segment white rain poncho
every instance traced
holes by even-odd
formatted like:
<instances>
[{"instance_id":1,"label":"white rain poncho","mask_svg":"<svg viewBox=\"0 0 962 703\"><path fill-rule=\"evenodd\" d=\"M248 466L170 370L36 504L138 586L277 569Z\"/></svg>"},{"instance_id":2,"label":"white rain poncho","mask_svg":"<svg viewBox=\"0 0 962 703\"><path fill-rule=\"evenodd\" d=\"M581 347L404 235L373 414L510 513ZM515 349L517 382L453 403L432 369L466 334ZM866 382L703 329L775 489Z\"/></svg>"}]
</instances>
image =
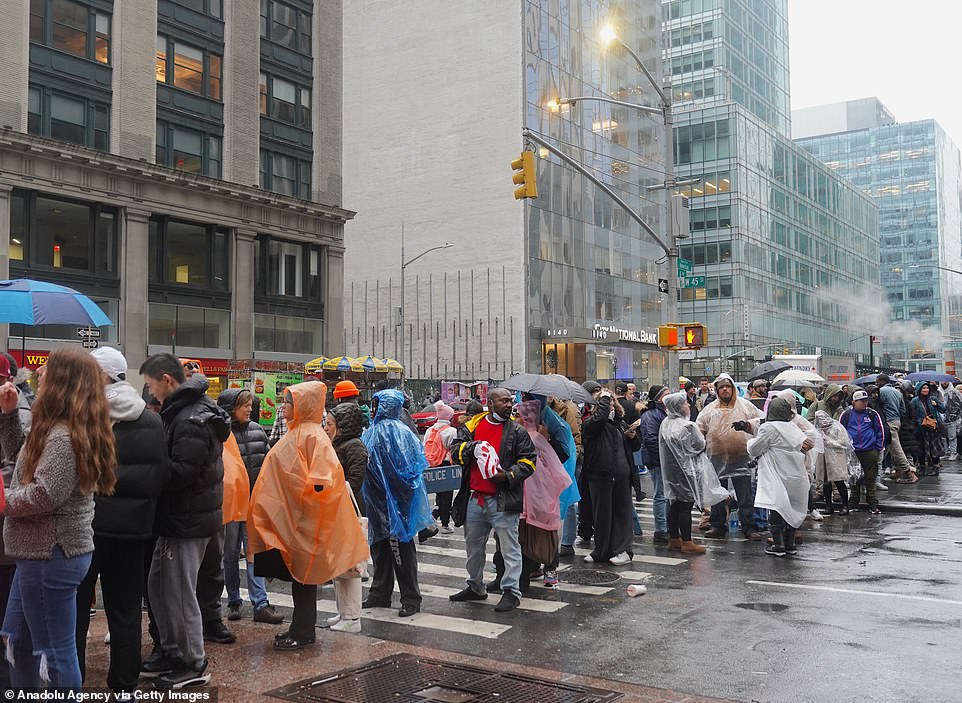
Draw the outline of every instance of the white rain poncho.
<instances>
[{"instance_id":1,"label":"white rain poncho","mask_svg":"<svg viewBox=\"0 0 962 703\"><path fill-rule=\"evenodd\" d=\"M666 396L663 400L668 417L662 422L659 433L659 456L666 497L670 500L696 504L702 510L728 498L728 491L721 486L716 473L705 452L706 442L696 424L688 420L689 415L685 408L688 394L681 392Z\"/></svg>"},{"instance_id":2,"label":"white rain poncho","mask_svg":"<svg viewBox=\"0 0 962 703\"><path fill-rule=\"evenodd\" d=\"M806 468L810 479L814 476L818 459L824 452L822 435L812 423L797 412L796 400L800 398L796 392L791 389L785 389L776 393L776 397L780 397L788 402L792 413L792 423L802 431L807 439L811 441L813 446L805 455Z\"/></svg>"},{"instance_id":3,"label":"white rain poncho","mask_svg":"<svg viewBox=\"0 0 962 703\"><path fill-rule=\"evenodd\" d=\"M837 420L833 419L827 412L820 410L815 413L814 424L821 436L823 444L823 452L816 457L815 472L816 481L823 482L847 481L849 477L849 463L855 459L854 452L848 433Z\"/></svg>"},{"instance_id":4,"label":"white rain poncho","mask_svg":"<svg viewBox=\"0 0 962 703\"><path fill-rule=\"evenodd\" d=\"M756 436L748 441L748 453L758 460L757 488L754 506L777 511L790 527L799 527L807 515L810 481L802 448L807 435L792 422L792 411L788 402L779 397L771 402L767 421L759 429Z\"/></svg>"},{"instance_id":5,"label":"white rain poncho","mask_svg":"<svg viewBox=\"0 0 962 703\"><path fill-rule=\"evenodd\" d=\"M747 440L750 435L732 428L734 422L743 420L748 422L762 418L762 413L751 402L735 394L730 405L724 406L720 398L706 406L698 415L697 422L698 427L706 437L708 455L720 481L739 476L751 476L752 470L748 465L750 460L747 449ZM734 382L728 374L721 374L715 381L717 395L719 383L728 383L734 386Z\"/></svg>"}]
</instances>

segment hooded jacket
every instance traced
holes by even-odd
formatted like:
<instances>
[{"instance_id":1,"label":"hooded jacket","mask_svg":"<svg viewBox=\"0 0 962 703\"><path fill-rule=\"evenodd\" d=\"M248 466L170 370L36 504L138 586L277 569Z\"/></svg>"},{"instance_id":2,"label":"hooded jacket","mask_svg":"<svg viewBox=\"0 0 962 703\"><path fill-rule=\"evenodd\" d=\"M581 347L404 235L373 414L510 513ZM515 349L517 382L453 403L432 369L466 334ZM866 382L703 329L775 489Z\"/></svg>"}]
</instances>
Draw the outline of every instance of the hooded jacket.
<instances>
[{"instance_id":1,"label":"hooded jacket","mask_svg":"<svg viewBox=\"0 0 962 703\"><path fill-rule=\"evenodd\" d=\"M734 382L729 374L722 373L715 381L716 395L720 392L721 386L725 384L732 385L733 395L730 405L725 405L720 398L707 406L699 413L696 424L706 437L708 454L720 480L741 476L752 476L752 470L749 466L750 459L747 448L748 434L732 429L732 424L737 421L747 421L754 428L763 414L750 400L738 397Z\"/></svg>"},{"instance_id":2,"label":"hooded jacket","mask_svg":"<svg viewBox=\"0 0 962 703\"><path fill-rule=\"evenodd\" d=\"M213 536L222 528L223 480L224 474L222 460L223 445L230 433L230 417L206 395L209 381L203 376L195 373L173 392L164 402L160 415L165 428L168 455L170 459L170 478L159 500L156 521L156 531L159 536L179 538L196 538Z\"/></svg>"},{"instance_id":3,"label":"hooded jacket","mask_svg":"<svg viewBox=\"0 0 962 703\"><path fill-rule=\"evenodd\" d=\"M233 412L242 389L231 388L224 391L217 397L217 405L224 409L230 417L230 429L236 440L247 471L252 491L269 448L268 436L264 429L256 422L250 421L245 423L236 421L233 417Z\"/></svg>"},{"instance_id":4,"label":"hooded jacket","mask_svg":"<svg viewBox=\"0 0 962 703\"><path fill-rule=\"evenodd\" d=\"M268 454L252 495L247 523L249 535L249 552L254 555L255 573L311 585L320 584L342 574L368 558L369 553L359 521L347 490L344 475L331 442L321 424L324 417L327 387L317 380L287 387L293 399L293 417L288 424L288 431Z\"/></svg>"},{"instance_id":5,"label":"hooded jacket","mask_svg":"<svg viewBox=\"0 0 962 703\"><path fill-rule=\"evenodd\" d=\"M666 409L662 402L649 401L649 407L641 416L639 429L644 449L645 462L648 468L657 469L660 465L659 442L660 426L667 416Z\"/></svg>"},{"instance_id":6,"label":"hooded jacket","mask_svg":"<svg viewBox=\"0 0 962 703\"><path fill-rule=\"evenodd\" d=\"M630 474L634 466L633 452L641 448L641 438L636 431L634 440L625 436L626 424L616 416L614 420L609 419L612 406L612 399L604 395L598 401L591 416L584 421L582 429L585 452L583 471L587 477L609 478L619 475Z\"/></svg>"},{"instance_id":7,"label":"hooded jacket","mask_svg":"<svg viewBox=\"0 0 962 703\"><path fill-rule=\"evenodd\" d=\"M362 410L358 405L351 403L343 403L333 408L331 412L337 422L337 434L333 440L333 444L347 481L350 485L360 506L363 502L362 495L362 488L368 460L368 449L360 439L365 427L365 420Z\"/></svg>"},{"instance_id":8,"label":"hooded jacket","mask_svg":"<svg viewBox=\"0 0 962 703\"><path fill-rule=\"evenodd\" d=\"M917 383L915 388L916 394L910 403L909 408L914 417L914 426L917 434L922 434L925 430L922 425L922 421L928 416L934 418L937 425L937 429L942 427L943 423L943 414L945 411L945 406L938 400L938 396L932 391L930 385L930 391L927 397L924 396L919 392L926 383Z\"/></svg>"},{"instance_id":9,"label":"hooded jacket","mask_svg":"<svg viewBox=\"0 0 962 703\"><path fill-rule=\"evenodd\" d=\"M126 540L146 540L152 538L158 500L169 478L168 458L163 424L159 416L147 408L139 392L124 381L107 385L106 392L115 440L117 459L115 491L111 496L95 495L95 512L93 523L94 537Z\"/></svg>"},{"instance_id":10,"label":"hooded jacket","mask_svg":"<svg viewBox=\"0 0 962 703\"><path fill-rule=\"evenodd\" d=\"M815 418L816 412L821 411L826 412L833 419L838 420L841 416L846 404L844 395L837 405L832 405L829 401L835 394L843 392L840 385L832 383L827 386L822 399L810 405L806 413L806 418L811 421Z\"/></svg>"}]
</instances>

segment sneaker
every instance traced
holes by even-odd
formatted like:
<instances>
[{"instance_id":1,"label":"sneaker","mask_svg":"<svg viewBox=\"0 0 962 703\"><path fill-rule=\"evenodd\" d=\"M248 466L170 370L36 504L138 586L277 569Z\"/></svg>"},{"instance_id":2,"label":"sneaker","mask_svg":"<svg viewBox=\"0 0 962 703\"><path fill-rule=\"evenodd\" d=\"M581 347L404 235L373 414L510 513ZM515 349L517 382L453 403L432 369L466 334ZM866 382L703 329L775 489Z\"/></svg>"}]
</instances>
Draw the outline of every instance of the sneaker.
<instances>
[{"instance_id":1,"label":"sneaker","mask_svg":"<svg viewBox=\"0 0 962 703\"><path fill-rule=\"evenodd\" d=\"M574 545L576 547L585 547L590 546L591 540L582 538L580 535L575 538Z\"/></svg>"},{"instance_id":2,"label":"sneaker","mask_svg":"<svg viewBox=\"0 0 962 703\"><path fill-rule=\"evenodd\" d=\"M228 607L228 612L227 619L230 621L236 621L241 619L241 604L229 604Z\"/></svg>"},{"instance_id":3,"label":"sneaker","mask_svg":"<svg viewBox=\"0 0 962 703\"><path fill-rule=\"evenodd\" d=\"M824 517L816 507L809 514L813 521L823 521Z\"/></svg>"},{"instance_id":4,"label":"sneaker","mask_svg":"<svg viewBox=\"0 0 962 703\"><path fill-rule=\"evenodd\" d=\"M111 638L109 629L104 638L104 644L110 644Z\"/></svg>"},{"instance_id":5,"label":"sneaker","mask_svg":"<svg viewBox=\"0 0 962 703\"><path fill-rule=\"evenodd\" d=\"M143 662L141 666L141 677L149 679L158 677L166 674L174 670L178 666L179 662L167 657L159 647L155 647L151 654Z\"/></svg>"},{"instance_id":6,"label":"sneaker","mask_svg":"<svg viewBox=\"0 0 962 703\"><path fill-rule=\"evenodd\" d=\"M220 644L230 644L236 641L236 636L226 626L220 619L204 623L203 630L203 640Z\"/></svg>"},{"instance_id":7,"label":"sneaker","mask_svg":"<svg viewBox=\"0 0 962 703\"><path fill-rule=\"evenodd\" d=\"M330 628L337 624L341 619L340 615L334 615L334 616L327 618L321 626L323 628Z\"/></svg>"},{"instance_id":8,"label":"sneaker","mask_svg":"<svg viewBox=\"0 0 962 703\"><path fill-rule=\"evenodd\" d=\"M569 557L574 556L575 552L573 546L569 545L565 545L561 544L559 550L559 556L564 557Z\"/></svg>"},{"instance_id":9,"label":"sneaker","mask_svg":"<svg viewBox=\"0 0 962 703\"><path fill-rule=\"evenodd\" d=\"M454 531L454 529L448 525L442 525L439 531L443 534L452 534Z\"/></svg>"},{"instance_id":10,"label":"sneaker","mask_svg":"<svg viewBox=\"0 0 962 703\"><path fill-rule=\"evenodd\" d=\"M881 514L881 509L877 506L875 506L870 509L870 513L874 515L877 515Z\"/></svg>"},{"instance_id":11,"label":"sneaker","mask_svg":"<svg viewBox=\"0 0 962 703\"><path fill-rule=\"evenodd\" d=\"M631 562L632 558L627 552L622 552L608 560L613 565L620 566L625 565Z\"/></svg>"},{"instance_id":12,"label":"sneaker","mask_svg":"<svg viewBox=\"0 0 962 703\"><path fill-rule=\"evenodd\" d=\"M641 476L647 475L649 473L649 469L646 467L640 467L638 470L638 474Z\"/></svg>"},{"instance_id":13,"label":"sneaker","mask_svg":"<svg viewBox=\"0 0 962 703\"><path fill-rule=\"evenodd\" d=\"M888 491L888 486L884 485L881 481L877 481L875 485L877 490Z\"/></svg>"},{"instance_id":14,"label":"sneaker","mask_svg":"<svg viewBox=\"0 0 962 703\"><path fill-rule=\"evenodd\" d=\"M253 621L270 624L278 624L282 623L284 619L282 615L276 612L275 608L269 604L254 611L253 617Z\"/></svg>"},{"instance_id":15,"label":"sneaker","mask_svg":"<svg viewBox=\"0 0 962 703\"><path fill-rule=\"evenodd\" d=\"M548 570L547 569L544 573L543 585L547 588L551 588L553 589L558 588L559 583L559 579L556 572Z\"/></svg>"},{"instance_id":16,"label":"sneaker","mask_svg":"<svg viewBox=\"0 0 962 703\"><path fill-rule=\"evenodd\" d=\"M158 678L155 682L156 688L171 689L177 689L188 687L199 686L209 684L211 678L208 665L208 660L205 658L199 668L191 667L181 664L174 670Z\"/></svg>"},{"instance_id":17,"label":"sneaker","mask_svg":"<svg viewBox=\"0 0 962 703\"><path fill-rule=\"evenodd\" d=\"M455 602L478 601L487 600L487 593L481 594L476 592L469 586L456 593L449 596L449 600Z\"/></svg>"},{"instance_id":18,"label":"sneaker","mask_svg":"<svg viewBox=\"0 0 962 703\"><path fill-rule=\"evenodd\" d=\"M355 633L361 632L361 626L359 617L356 619L343 619L330 627L332 631Z\"/></svg>"},{"instance_id":19,"label":"sneaker","mask_svg":"<svg viewBox=\"0 0 962 703\"><path fill-rule=\"evenodd\" d=\"M432 525L419 531L418 536L418 542L422 544L439 533L439 529L436 525Z\"/></svg>"},{"instance_id":20,"label":"sneaker","mask_svg":"<svg viewBox=\"0 0 962 703\"><path fill-rule=\"evenodd\" d=\"M585 563L595 563L593 558L590 554L585 556L583 560L584 560Z\"/></svg>"},{"instance_id":21,"label":"sneaker","mask_svg":"<svg viewBox=\"0 0 962 703\"><path fill-rule=\"evenodd\" d=\"M786 555L785 546L777 546L773 544L766 547L765 552L767 554L778 557L782 557Z\"/></svg>"},{"instance_id":22,"label":"sneaker","mask_svg":"<svg viewBox=\"0 0 962 703\"><path fill-rule=\"evenodd\" d=\"M506 612L516 609L520 604L520 599L511 592L509 591L504 591L501 599L494 609L497 612Z\"/></svg>"},{"instance_id":23,"label":"sneaker","mask_svg":"<svg viewBox=\"0 0 962 703\"><path fill-rule=\"evenodd\" d=\"M666 532L658 532L656 531L653 535L653 544L668 544L669 540L669 534Z\"/></svg>"},{"instance_id":24,"label":"sneaker","mask_svg":"<svg viewBox=\"0 0 962 703\"><path fill-rule=\"evenodd\" d=\"M501 593L502 591L500 581L499 579L494 579L494 580L487 582L485 588L486 592L491 594L496 593Z\"/></svg>"}]
</instances>

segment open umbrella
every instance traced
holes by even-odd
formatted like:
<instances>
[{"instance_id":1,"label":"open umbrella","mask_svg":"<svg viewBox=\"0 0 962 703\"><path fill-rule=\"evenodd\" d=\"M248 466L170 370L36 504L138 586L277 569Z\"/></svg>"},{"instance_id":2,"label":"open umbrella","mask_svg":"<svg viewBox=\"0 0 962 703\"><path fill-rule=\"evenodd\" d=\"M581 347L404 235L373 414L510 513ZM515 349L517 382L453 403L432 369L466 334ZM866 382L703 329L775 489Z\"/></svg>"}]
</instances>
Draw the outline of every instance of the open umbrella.
<instances>
[{"instance_id":1,"label":"open umbrella","mask_svg":"<svg viewBox=\"0 0 962 703\"><path fill-rule=\"evenodd\" d=\"M365 372L387 372L388 368L384 361L370 355L369 355L368 356L355 358L354 361L360 364Z\"/></svg>"},{"instance_id":2,"label":"open umbrella","mask_svg":"<svg viewBox=\"0 0 962 703\"><path fill-rule=\"evenodd\" d=\"M942 373L931 371L921 371L908 374L906 377L907 380L915 382L944 382L954 384L960 383L959 379L949 374Z\"/></svg>"},{"instance_id":3,"label":"open umbrella","mask_svg":"<svg viewBox=\"0 0 962 703\"><path fill-rule=\"evenodd\" d=\"M761 364L757 366L750 372L746 378L748 382L763 378L770 380L779 373L785 370L793 368L790 364L779 360L773 360Z\"/></svg>"},{"instance_id":4,"label":"open umbrella","mask_svg":"<svg viewBox=\"0 0 962 703\"><path fill-rule=\"evenodd\" d=\"M871 374L855 379L851 384L861 386L866 386L871 384L875 384L877 381L878 374Z\"/></svg>"},{"instance_id":5,"label":"open umbrella","mask_svg":"<svg viewBox=\"0 0 962 703\"><path fill-rule=\"evenodd\" d=\"M780 372L773 380L773 384L789 385L784 381L807 381L813 383L820 383L825 382L824 378L818 374L813 372L796 369L791 369Z\"/></svg>"},{"instance_id":6,"label":"open umbrella","mask_svg":"<svg viewBox=\"0 0 962 703\"><path fill-rule=\"evenodd\" d=\"M386 367L389 372L396 372L400 373L403 372L403 366L396 359L386 358L383 360Z\"/></svg>"},{"instance_id":7,"label":"open umbrella","mask_svg":"<svg viewBox=\"0 0 962 703\"><path fill-rule=\"evenodd\" d=\"M776 379L773 383L773 390L788 388L792 389L809 388L815 388L816 386L813 382L803 379L792 379L791 378L782 380Z\"/></svg>"},{"instance_id":8,"label":"open umbrella","mask_svg":"<svg viewBox=\"0 0 962 703\"><path fill-rule=\"evenodd\" d=\"M73 289L55 284L25 278L0 281L0 322L28 325L77 325L85 327L109 326L113 324L104 312L87 296Z\"/></svg>"},{"instance_id":9,"label":"open umbrella","mask_svg":"<svg viewBox=\"0 0 962 703\"><path fill-rule=\"evenodd\" d=\"M328 371L349 371L362 372L363 369L359 363L349 357L344 356L330 359L322 365L323 370Z\"/></svg>"},{"instance_id":10,"label":"open umbrella","mask_svg":"<svg viewBox=\"0 0 962 703\"><path fill-rule=\"evenodd\" d=\"M502 387L512 390L545 396L554 396L563 400L571 400L575 402L593 402L591 395L579 384L560 374L533 374L523 373L512 376L503 383Z\"/></svg>"},{"instance_id":11,"label":"open umbrella","mask_svg":"<svg viewBox=\"0 0 962 703\"><path fill-rule=\"evenodd\" d=\"M305 364L305 374L315 374L321 370L323 365L329 360L327 357L321 356L310 361Z\"/></svg>"}]
</instances>

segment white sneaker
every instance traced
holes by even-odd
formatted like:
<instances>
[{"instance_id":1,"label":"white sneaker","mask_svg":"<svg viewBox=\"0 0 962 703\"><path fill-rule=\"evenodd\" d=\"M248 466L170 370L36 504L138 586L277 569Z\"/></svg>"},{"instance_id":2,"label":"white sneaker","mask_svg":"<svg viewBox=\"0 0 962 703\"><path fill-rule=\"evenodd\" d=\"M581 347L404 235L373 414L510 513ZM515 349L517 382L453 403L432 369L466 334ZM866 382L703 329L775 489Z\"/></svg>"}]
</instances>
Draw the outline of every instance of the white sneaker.
<instances>
[{"instance_id":1,"label":"white sneaker","mask_svg":"<svg viewBox=\"0 0 962 703\"><path fill-rule=\"evenodd\" d=\"M594 561L593 557L589 554L584 557L584 562L587 563L594 563Z\"/></svg>"},{"instance_id":2,"label":"white sneaker","mask_svg":"<svg viewBox=\"0 0 962 703\"><path fill-rule=\"evenodd\" d=\"M330 629L333 631L356 633L361 632L360 618L357 619L343 619L332 625Z\"/></svg>"},{"instance_id":3,"label":"white sneaker","mask_svg":"<svg viewBox=\"0 0 962 703\"><path fill-rule=\"evenodd\" d=\"M625 565L631 562L631 557L625 551L609 559L610 564L618 566Z\"/></svg>"},{"instance_id":4,"label":"white sneaker","mask_svg":"<svg viewBox=\"0 0 962 703\"><path fill-rule=\"evenodd\" d=\"M440 531L443 534L452 534L454 531L452 527L448 526L441 526Z\"/></svg>"},{"instance_id":5,"label":"white sneaker","mask_svg":"<svg viewBox=\"0 0 962 703\"><path fill-rule=\"evenodd\" d=\"M111 639L109 629L104 638L104 644L110 644Z\"/></svg>"},{"instance_id":6,"label":"white sneaker","mask_svg":"<svg viewBox=\"0 0 962 703\"><path fill-rule=\"evenodd\" d=\"M584 547L590 545L590 540L584 540L581 536L577 536L574 542L574 546L579 547Z\"/></svg>"},{"instance_id":7,"label":"white sneaker","mask_svg":"<svg viewBox=\"0 0 962 703\"><path fill-rule=\"evenodd\" d=\"M341 618L339 615L335 615L326 619L326 626L332 628L340 622L341 622Z\"/></svg>"},{"instance_id":8,"label":"white sneaker","mask_svg":"<svg viewBox=\"0 0 962 703\"><path fill-rule=\"evenodd\" d=\"M890 489L885 484L880 481L876 483L876 489L878 490L887 491Z\"/></svg>"},{"instance_id":9,"label":"white sneaker","mask_svg":"<svg viewBox=\"0 0 962 703\"><path fill-rule=\"evenodd\" d=\"M822 521L825 519L817 508L810 511L810 517L815 521Z\"/></svg>"}]
</instances>

